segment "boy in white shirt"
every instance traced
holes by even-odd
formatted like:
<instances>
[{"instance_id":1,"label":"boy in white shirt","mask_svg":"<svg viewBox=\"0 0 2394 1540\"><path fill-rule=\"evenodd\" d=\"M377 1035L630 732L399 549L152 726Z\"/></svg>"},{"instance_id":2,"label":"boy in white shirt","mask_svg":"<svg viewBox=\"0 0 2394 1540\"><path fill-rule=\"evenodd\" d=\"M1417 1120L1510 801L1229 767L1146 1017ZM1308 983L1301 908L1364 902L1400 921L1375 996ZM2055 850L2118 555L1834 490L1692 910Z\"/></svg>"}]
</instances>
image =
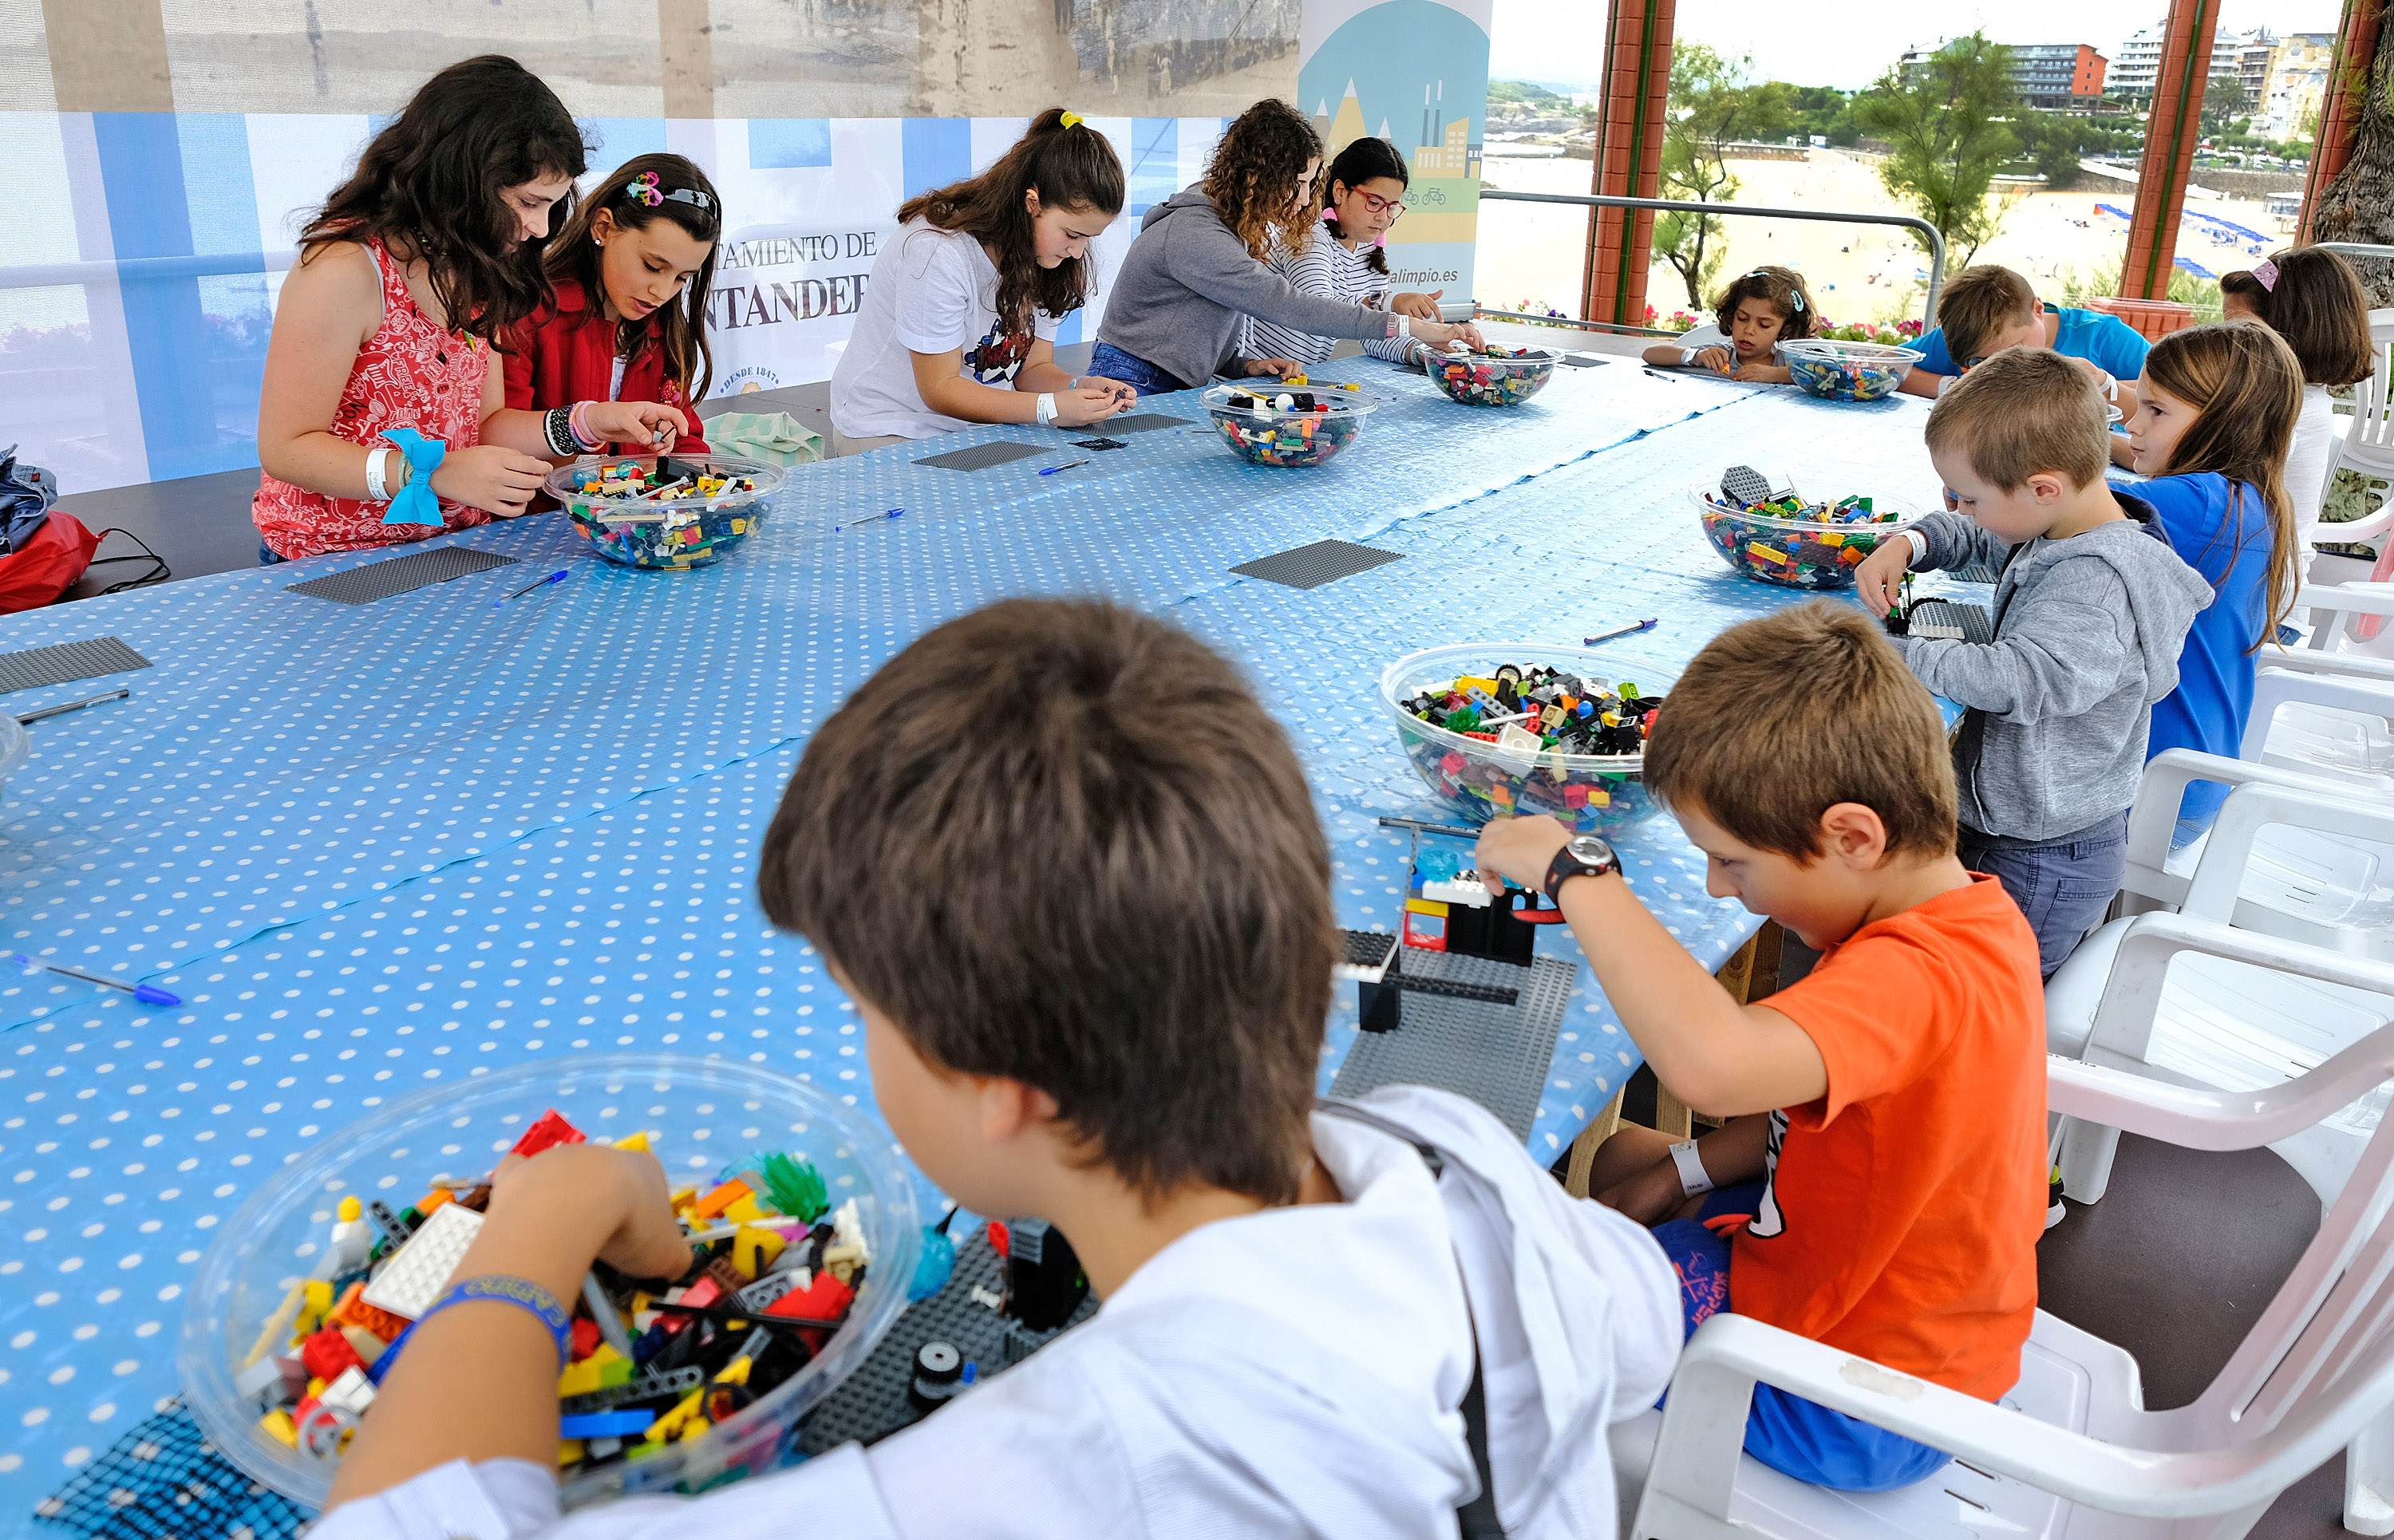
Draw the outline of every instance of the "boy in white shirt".
<instances>
[{"instance_id":1,"label":"boy in white shirt","mask_svg":"<svg viewBox=\"0 0 2394 1540\"><path fill-rule=\"evenodd\" d=\"M1334 953L1328 855L1302 773L1282 732L1224 661L1162 622L1098 602L1011 600L938 627L885 666L814 734L762 848L759 893L776 925L806 934L857 1005L879 1107L930 1179L976 1213L1043 1215L1070 1239L1104 1308L1089 1322L904 1432L692 1499L645 1497L558 1517L554 1337L533 1308L483 1296L424 1318L360 1428L313 1540L784 1536L833 1515L844 1540L1001 1535L1438 1535L1503 1533L1516 1540L1610 1536L1616 1514L1605 1426L1654 1404L1682 1338L1676 1277L1646 1231L1600 1205L1570 1200L1492 1115L1456 1096L1413 1086L1376 1092L1358 1118L1313 1110ZM567 1299L595 1256L639 1276L678 1272L689 1263L654 1157L583 1145L555 1148L506 1173L457 1279L504 1277ZM1466 1436L1482 1390L1485 1465Z\"/></svg>"}]
</instances>

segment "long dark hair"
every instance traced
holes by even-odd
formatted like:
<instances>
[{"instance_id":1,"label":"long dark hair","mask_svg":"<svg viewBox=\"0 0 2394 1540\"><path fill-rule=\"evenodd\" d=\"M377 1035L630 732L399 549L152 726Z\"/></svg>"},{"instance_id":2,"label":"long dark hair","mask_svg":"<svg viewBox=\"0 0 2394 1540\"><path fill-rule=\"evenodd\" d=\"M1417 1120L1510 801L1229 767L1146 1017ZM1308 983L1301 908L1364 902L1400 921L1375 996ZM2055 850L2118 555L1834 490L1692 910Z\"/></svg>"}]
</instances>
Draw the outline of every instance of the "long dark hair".
<instances>
[{"instance_id":1,"label":"long dark hair","mask_svg":"<svg viewBox=\"0 0 2394 1540\"><path fill-rule=\"evenodd\" d=\"M549 281L572 280L584 288L583 315L593 320L603 318L606 301L600 248L591 239L591 226L599 210L607 211L620 229L642 230L660 217L669 218L693 240L709 244L710 249L677 302L662 307L652 318L619 319L615 352L630 362L647 347L651 320L657 323L667 377L682 388L686 402L701 400L711 387L712 356L705 318L722 223L720 198L699 166L681 155L659 152L636 157L611 172L580 204L563 230L549 244L543 266ZM629 190L643 178L659 202ZM704 197L704 204L670 194L692 191Z\"/></svg>"},{"instance_id":2,"label":"long dark hair","mask_svg":"<svg viewBox=\"0 0 2394 1540\"><path fill-rule=\"evenodd\" d=\"M1050 270L1036 262L1032 217L1025 204L1025 191L1036 190L1042 208L1091 209L1111 218L1121 212L1125 195L1125 174L1110 141L1061 107L1046 110L1006 153L979 176L917 195L901 205L897 216L901 226L919 217L937 230L970 235L990 249L1000 276L996 308L999 322L1008 333L1030 330L1034 309L1058 318L1085 305L1092 289L1093 274L1085 257L1068 258Z\"/></svg>"},{"instance_id":3,"label":"long dark hair","mask_svg":"<svg viewBox=\"0 0 2394 1540\"><path fill-rule=\"evenodd\" d=\"M2246 492L2257 494L2271 537L2262 622L2247 652L2256 652L2293 608L2300 573L2295 518L2282 473L2301 399L2304 369L2284 339L2266 324L2243 320L2173 332L2153 345L2144 366L2144 380L2193 409L2196 417L2178 439L2160 476L2214 472L2230 482L2230 514L2213 538L2230 542L2230 562L2215 590L2224 586L2242 547Z\"/></svg>"},{"instance_id":4,"label":"long dark hair","mask_svg":"<svg viewBox=\"0 0 2394 1540\"><path fill-rule=\"evenodd\" d=\"M1276 241L1292 257L1307 251L1322 203L1322 183L1318 179L1307 205L1291 208L1296 185L1307 164L1322 154L1322 142L1310 122L1294 107L1274 98L1256 102L1231 123L1215 147L1202 186L1223 223L1239 236L1256 260L1265 261Z\"/></svg>"},{"instance_id":5,"label":"long dark hair","mask_svg":"<svg viewBox=\"0 0 2394 1540\"><path fill-rule=\"evenodd\" d=\"M2259 272L2241 270L2221 276L2222 293L2238 295L2261 321L2285 339L2303 367L2306 383L2332 386L2350 385L2371 376L2374 364L2368 300L2357 273L2339 254L2312 247L2278 251L2268 260L2275 270L2267 283Z\"/></svg>"},{"instance_id":6,"label":"long dark hair","mask_svg":"<svg viewBox=\"0 0 2394 1540\"><path fill-rule=\"evenodd\" d=\"M550 176L579 178L586 169L586 146L570 113L546 84L509 57L487 54L450 66L432 76L362 152L351 178L332 194L301 233L302 260L329 244L394 238L428 263L431 289L447 315L449 328L499 347L502 335L549 299L539 259L547 238L519 242L520 216L504 198L505 190ZM571 212L571 191L551 219Z\"/></svg>"},{"instance_id":7,"label":"long dark hair","mask_svg":"<svg viewBox=\"0 0 2394 1540\"><path fill-rule=\"evenodd\" d=\"M1386 138L1367 137L1351 141L1335 156L1323 177L1322 201L1326 209L1334 209L1337 196L1330 190L1340 185L1351 191L1371 180L1385 178L1396 180L1401 187L1409 186L1409 168L1396 146ZM1365 255L1366 266L1383 276L1390 272L1383 248L1375 244ZM1344 240L1344 234L1334 211L1325 214L1323 222L1334 238Z\"/></svg>"}]
</instances>

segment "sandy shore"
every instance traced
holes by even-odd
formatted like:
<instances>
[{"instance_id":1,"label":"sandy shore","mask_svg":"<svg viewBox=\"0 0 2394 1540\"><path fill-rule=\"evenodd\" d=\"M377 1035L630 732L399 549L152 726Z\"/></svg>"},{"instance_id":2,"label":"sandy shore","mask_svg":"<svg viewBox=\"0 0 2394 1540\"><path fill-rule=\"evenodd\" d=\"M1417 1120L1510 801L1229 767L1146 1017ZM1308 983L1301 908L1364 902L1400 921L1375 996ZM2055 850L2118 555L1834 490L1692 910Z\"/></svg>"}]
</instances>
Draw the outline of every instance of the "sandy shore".
<instances>
[{"instance_id":1,"label":"sandy shore","mask_svg":"<svg viewBox=\"0 0 2394 1540\"><path fill-rule=\"evenodd\" d=\"M1888 322L1920 315L1927 265L1926 253L1909 232L1886 227L1736 218L1729 222L1730 274L1768 261L1802 270L1823 313L1836 322L1861 320ZM2110 292L2124 256L2126 220L2097 210L2098 202L2126 213L2133 187L2089 178L2080 190L2023 194L2006 210L2000 231L1973 259L2001 263L2027 274L2045 296L2060 303L2064 280L2073 275L2098 292ZM1481 305L1510 309L1530 304L1576 312L1587 226L1582 210L1486 201L1481 204L1475 289ZM1901 213L1871 165L1835 151L1814 151L1808 161L1737 161L1731 165L1742 184L1732 201L1765 206ZM1521 191L1585 192L1593 169L1587 161L1489 156L1484 175L1497 188ZM2253 265L2243 244L2216 244L2191 221L2181 230L2177 254L2214 274ZM2265 253L2283 240L2257 201L2190 198L2189 209L2227 219L2268 237ZM1648 293L1664 325L1674 310L1690 308L1684 282L1667 263L1655 264ZM1948 273L1962 265L1963 252L1950 253Z\"/></svg>"}]
</instances>

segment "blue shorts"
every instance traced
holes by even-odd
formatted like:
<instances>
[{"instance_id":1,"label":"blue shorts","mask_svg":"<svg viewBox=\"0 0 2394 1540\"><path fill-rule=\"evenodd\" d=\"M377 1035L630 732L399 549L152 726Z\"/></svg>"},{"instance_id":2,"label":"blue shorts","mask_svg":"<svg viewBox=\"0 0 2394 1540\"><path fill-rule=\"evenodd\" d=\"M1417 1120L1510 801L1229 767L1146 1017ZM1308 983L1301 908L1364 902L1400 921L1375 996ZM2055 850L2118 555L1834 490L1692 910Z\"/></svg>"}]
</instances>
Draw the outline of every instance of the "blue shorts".
<instances>
[{"instance_id":1,"label":"blue shorts","mask_svg":"<svg viewBox=\"0 0 2394 1540\"><path fill-rule=\"evenodd\" d=\"M1743 1443L1744 1451L1773 1468L1796 1479L1832 1489L1862 1492L1889 1490L1923 1480L1949 1461L1948 1454L1768 1385L1756 1383ZM1701 1218L1667 1221L1651 1231L1681 1278L1684 1329L1690 1336L1703 1321L1729 1307L1730 1243L1705 1228ZM1752 1183L1717 1191L1706 1199L1702 1217L1754 1213L1760 1204L1763 1184Z\"/></svg>"},{"instance_id":2,"label":"blue shorts","mask_svg":"<svg viewBox=\"0 0 2394 1540\"><path fill-rule=\"evenodd\" d=\"M1143 395L1167 393L1190 388L1189 384L1146 362L1101 341L1094 349L1087 375L1130 385Z\"/></svg>"}]
</instances>

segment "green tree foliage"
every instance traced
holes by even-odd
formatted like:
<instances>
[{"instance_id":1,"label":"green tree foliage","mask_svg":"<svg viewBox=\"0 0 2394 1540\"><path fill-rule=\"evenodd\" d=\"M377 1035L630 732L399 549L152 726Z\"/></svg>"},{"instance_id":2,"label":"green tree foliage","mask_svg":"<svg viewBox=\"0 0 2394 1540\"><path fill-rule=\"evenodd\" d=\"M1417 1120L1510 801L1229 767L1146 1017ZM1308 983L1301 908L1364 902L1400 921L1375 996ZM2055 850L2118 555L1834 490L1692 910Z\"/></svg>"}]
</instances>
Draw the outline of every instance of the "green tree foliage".
<instances>
[{"instance_id":1,"label":"green tree foliage","mask_svg":"<svg viewBox=\"0 0 2394 1540\"><path fill-rule=\"evenodd\" d=\"M1728 59L1705 44L1690 42L1674 48L1660 175L1662 196L1678 201L1727 202L1739 184L1727 164L1730 146L1735 142L1782 138L1795 120L1795 88L1780 82L1754 83L1750 58ZM1668 214L1657 217L1652 238L1653 251L1672 264L1685 283L1690 307L1701 310L1726 254L1723 221L1709 215Z\"/></svg>"},{"instance_id":2,"label":"green tree foliage","mask_svg":"<svg viewBox=\"0 0 2394 1540\"><path fill-rule=\"evenodd\" d=\"M2237 119L2245 115L2247 111L2243 88L2234 78L2216 75L2210 78L2202 99L2201 114L2202 125L2208 131L2223 131Z\"/></svg>"},{"instance_id":3,"label":"green tree foliage","mask_svg":"<svg viewBox=\"0 0 2394 1540\"><path fill-rule=\"evenodd\" d=\"M1865 134L1886 140L1891 151L1880 169L1888 190L1943 233L1956 266L1965 265L1994 230L2000 215L1987 197L1994 174L2021 146L2010 125L2017 99L2009 79L2010 49L1977 33L1947 44L1910 73L1893 66L1852 104L1855 120Z\"/></svg>"}]
</instances>

